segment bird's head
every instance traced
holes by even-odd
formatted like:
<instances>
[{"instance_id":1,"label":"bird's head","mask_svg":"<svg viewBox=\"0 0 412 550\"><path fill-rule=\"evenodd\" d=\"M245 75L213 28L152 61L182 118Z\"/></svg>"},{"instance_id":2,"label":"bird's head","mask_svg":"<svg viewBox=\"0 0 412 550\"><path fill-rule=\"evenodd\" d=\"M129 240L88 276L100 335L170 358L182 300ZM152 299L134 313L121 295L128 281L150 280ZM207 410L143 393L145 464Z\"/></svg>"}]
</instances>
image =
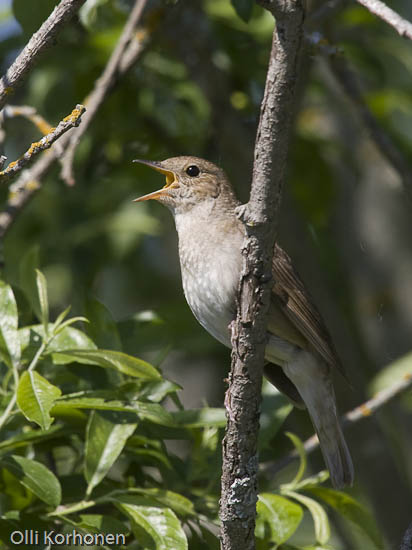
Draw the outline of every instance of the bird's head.
<instances>
[{"instance_id":1,"label":"bird's head","mask_svg":"<svg viewBox=\"0 0 412 550\"><path fill-rule=\"evenodd\" d=\"M173 213L186 211L206 201L215 201L232 203L236 201L232 188L223 170L211 162L200 158L188 156L168 158L163 161L150 161L137 159L133 161L146 165L166 176L166 183L163 188L138 198L134 201L157 200L170 208Z\"/></svg>"}]
</instances>

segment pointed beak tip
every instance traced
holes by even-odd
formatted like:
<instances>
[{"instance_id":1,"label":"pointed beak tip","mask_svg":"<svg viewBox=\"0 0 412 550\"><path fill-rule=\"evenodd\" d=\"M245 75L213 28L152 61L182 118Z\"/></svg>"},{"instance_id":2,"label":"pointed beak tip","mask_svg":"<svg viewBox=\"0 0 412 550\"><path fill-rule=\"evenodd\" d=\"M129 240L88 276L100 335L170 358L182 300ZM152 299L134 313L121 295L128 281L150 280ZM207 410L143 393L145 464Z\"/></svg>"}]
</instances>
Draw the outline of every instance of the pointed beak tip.
<instances>
[{"instance_id":1,"label":"pointed beak tip","mask_svg":"<svg viewBox=\"0 0 412 550\"><path fill-rule=\"evenodd\" d=\"M144 164L147 165L151 162L149 161L147 161L143 159L134 159L133 158L132 163Z\"/></svg>"}]
</instances>

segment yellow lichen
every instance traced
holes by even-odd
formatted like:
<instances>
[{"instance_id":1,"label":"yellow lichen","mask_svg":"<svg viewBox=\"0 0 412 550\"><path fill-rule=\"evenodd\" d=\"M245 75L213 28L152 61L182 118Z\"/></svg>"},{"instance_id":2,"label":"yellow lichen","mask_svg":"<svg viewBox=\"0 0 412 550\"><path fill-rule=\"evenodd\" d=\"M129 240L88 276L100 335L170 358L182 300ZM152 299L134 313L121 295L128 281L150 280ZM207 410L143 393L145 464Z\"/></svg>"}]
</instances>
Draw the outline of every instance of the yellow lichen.
<instances>
[{"instance_id":1,"label":"yellow lichen","mask_svg":"<svg viewBox=\"0 0 412 550\"><path fill-rule=\"evenodd\" d=\"M27 190L32 191L37 190L40 186L39 181L34 179L26 182L25 187Z\"/></svg>"},{"instance_id":2,"label":"yellow lichen","mask_svg":"<svg viewBox=\"0 0 412 550\"><path fill-rule=\"evenodd\" d=\"M370 416L372 413L371 409L364 404L360 406L360 410L363 416L366 417Z\"/></svg>"},{"instance_id":3,"label":"yellow lichen","mask_svg":"<svg viewBox=\"0 0 412 550\"><path fill-rule=\"evenodd\" d=\"M33 142L27 152L28 156L29 155L33 154L36 149L41 147L42 145L41 141L37 141L39 142Z\"/></svg>"},{"instance_id":4,"label":"yellow lichen","mask_svg":"<svg viewBox=\"0 0 412 550\"><path fill-rule=\"evenodd\" d=\"M56 129L46 124L48 123L40 123L40 121L37 125L37 126L42 133L42 134L46 135L54 131Z\"/></svg>"},{"instance_id":5,"label":"yellow lichen","mask_svg":"<svg viewBox=\"0 0 412 550\"><path fill-rule=\"evenodd\" d=\"M70 122L75 123L78 118L81 114L81 112L80 110L76 108L77 109L73 109L72 113L64 118L63 121L64 122Z\"/></svg>"}]
</instances>

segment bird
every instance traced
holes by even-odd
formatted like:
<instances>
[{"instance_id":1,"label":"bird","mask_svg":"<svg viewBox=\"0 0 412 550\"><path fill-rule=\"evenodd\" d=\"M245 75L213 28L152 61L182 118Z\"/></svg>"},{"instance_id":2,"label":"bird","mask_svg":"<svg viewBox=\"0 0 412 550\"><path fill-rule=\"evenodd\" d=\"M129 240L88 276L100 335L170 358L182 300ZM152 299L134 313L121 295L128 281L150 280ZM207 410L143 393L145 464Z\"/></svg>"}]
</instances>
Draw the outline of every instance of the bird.
<instances>
[{"instance_id":1,"label":"bird","mask_svg":"<svg viewBox=\"0 0 412 550\"><path fill-rule=\"evenodd\" d=\"M236 298L242 265L242 246L246 235L243 222L238 218L237 209L241 205L224 170L210 161L191 156L178 156L159 161L137 159L133 161L147 166L164 175L166 180L165 187L135 199L135 202L154 200L166 206L172 212L178 236L178 247L184 296L198 322L215 338L227 347L231 348L230 324L236 315ZM340 424L331 374L333 369L343 370L326 326L308 291L295 269L289 256L280 245L275 244L272 266L273 283L268 314L264 372L266 378L296 406L307 409L318 437L321 449L333 486L338 489L354 483L354 467Z\"/></svg>"}]
</instances>

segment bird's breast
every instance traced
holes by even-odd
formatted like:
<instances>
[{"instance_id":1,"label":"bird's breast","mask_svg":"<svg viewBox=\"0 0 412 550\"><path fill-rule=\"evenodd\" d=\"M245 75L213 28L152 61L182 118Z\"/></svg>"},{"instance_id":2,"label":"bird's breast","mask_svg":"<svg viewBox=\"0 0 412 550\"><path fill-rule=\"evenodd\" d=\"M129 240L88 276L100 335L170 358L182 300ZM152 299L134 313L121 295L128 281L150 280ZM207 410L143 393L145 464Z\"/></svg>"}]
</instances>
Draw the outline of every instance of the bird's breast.
<instances>
[{"instance_id":1,"label":"bird's breast","mask_svg":"<svg viewBox=\"0 0 412 550\"><path fill-rule=\"evenodd\" d=\"M230 347L230 335L228 326L235 316L235 295L239 280L242 260L241 252L242 240L242 235L232 239L213 238L213 233L206 226L202 230L179 232L179 250L183 288L186 299L193 313L198 321L209 333L226 346Z\"/></svg>"}]
</instances>

